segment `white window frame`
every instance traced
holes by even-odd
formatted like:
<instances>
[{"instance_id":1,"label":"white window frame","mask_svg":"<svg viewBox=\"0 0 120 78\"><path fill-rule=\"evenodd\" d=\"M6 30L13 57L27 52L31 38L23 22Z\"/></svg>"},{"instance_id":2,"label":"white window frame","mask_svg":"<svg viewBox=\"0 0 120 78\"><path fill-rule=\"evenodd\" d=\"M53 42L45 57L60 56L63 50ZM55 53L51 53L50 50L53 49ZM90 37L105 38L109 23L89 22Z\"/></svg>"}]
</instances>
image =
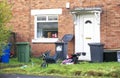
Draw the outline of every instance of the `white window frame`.
<instances>
[{"instance_id":1,"label":"white window frame","mask_svg":"<svg viewBox=\"0 0 120 78\"><path fill-rule=\"evenodd\" d=\"M37 34L36 36L37 32L37 22L36 24L37 20L37 16L42 15L57 15L62 14L62 9L45 9L43 10L31 10L31 15L34 15L34 32L35 30L34 35L34 39L32 39L32 42L35 43L53 43L57 41L59 39L57 38L37 38ZM54 21L53 19L52 23Z\"/></svg>"},{"instance_id":2,"label":"white window frame","mask_svg":"<svg viewBox=\"0 0 120 78\"><path fill-rule=\"evenodd\" d=\"M34 35L35 39L40 39L38 38L37 37L37 23L41 23L46 22L44 23L51 22L57 22L58 24L58 15L39 15L35 16L35 22L34 20L35 25L35 29L34 27L35 31ZM50 16L56 16L57 18L57 20L49 20L48 17ZM45 16L46 20L38 20L36 19L40 16ZM42 31L41 33L41 38L42 36Z\"/></svg>"}]
</instances>

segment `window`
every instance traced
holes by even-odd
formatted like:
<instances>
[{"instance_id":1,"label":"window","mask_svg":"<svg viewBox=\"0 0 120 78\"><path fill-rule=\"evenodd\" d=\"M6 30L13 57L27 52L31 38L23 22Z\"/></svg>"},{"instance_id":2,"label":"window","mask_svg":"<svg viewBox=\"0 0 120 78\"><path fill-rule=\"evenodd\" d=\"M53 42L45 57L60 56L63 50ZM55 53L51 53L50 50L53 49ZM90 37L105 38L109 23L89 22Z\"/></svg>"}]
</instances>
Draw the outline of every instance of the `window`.
<instances>
[{"instance_id":1,"label":"window","mask_svg":"<svg viewBox=\"0 0 120 78\"><path fill-rule=\"evenodd\" d=\"M93 23L89 20L88 19L85 23L86 24L90 23L89 24Z\"/></svg>"},{"instance_id":2,"label":"window","mask_svg":"<svg viewBox=\"0 0 120 78\"><path fill-rule=\"evenodd\" d=\"M62 14L62 9L43 9L39 10L37 9L35 10L31 10L31 15L33 15L35 20L34 21L34 39L32 39L32 42L35 43L41 42L44 43L53 43L57 41L58 39L58 15L61 14Z\"/></svg>"},{"instance_id":3,"label":"window","mask_svg":"<svg viewBox=\"0 0 120 78\"><path fill-rule=\"evenodd\" d=\"M36 37L39 38L57 38L58 36L57 37L58 33L58 16L56 15L39 15L41 16L37 16L36 20L37 18L36 25L37 25L36 28L37 34L36 32Z\"/></svg>"}]
</instances>

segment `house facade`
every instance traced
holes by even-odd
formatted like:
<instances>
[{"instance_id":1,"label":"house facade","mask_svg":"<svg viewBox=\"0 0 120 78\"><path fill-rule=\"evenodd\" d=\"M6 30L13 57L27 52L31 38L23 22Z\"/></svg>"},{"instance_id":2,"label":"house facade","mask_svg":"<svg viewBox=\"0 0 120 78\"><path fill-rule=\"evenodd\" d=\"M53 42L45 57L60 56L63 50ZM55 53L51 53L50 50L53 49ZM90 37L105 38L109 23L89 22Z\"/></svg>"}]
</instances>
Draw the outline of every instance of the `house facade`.
<instances>
[{"instance_id":1,"label":"house facade","mask_svg":"<svg viewBox=\"0 0 120 78\"><path fill-rule=\"evenodd\" d=\"M38 56L42 54L43 52L47 50L51 50L51 53L54 54L55 52L55 42L56 42L61 39L66 34L73 34L74 38L68 44L68 54L70 54L78 52L86 52L86 53L86 57L82 60L88 59L86 60L90 60L89 57L91 56L87 55L88 53L89 55L90 49L88 43L103 43L105 49L120 49L120 22L120 0L9 0L8 2L14 5L13 6L12 11L13 9L13 18L11 21L11 25L12 23L14 27L13 31L16 33L16 38L17 42L30 42L30 44L32 48L32 53L34 56Z\"/></svg>"}]
</instances>

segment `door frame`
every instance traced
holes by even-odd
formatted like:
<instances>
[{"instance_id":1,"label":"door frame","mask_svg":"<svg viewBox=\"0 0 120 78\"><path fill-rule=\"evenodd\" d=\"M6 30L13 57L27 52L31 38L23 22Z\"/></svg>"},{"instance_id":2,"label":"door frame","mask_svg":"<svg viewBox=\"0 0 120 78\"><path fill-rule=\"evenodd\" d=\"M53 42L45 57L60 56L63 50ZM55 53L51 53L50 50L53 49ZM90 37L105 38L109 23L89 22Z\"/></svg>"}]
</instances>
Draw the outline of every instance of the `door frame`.
<instances>
[{"instance_id":1,"label":"door frame","mask_svg":"<svg viewBox=\"0 0 120 78\"><path fill-rule=\"evenodd\" d=\"M79 22L80 20L80 16L85 15L83 16L87 15L92 14L95 16L95 23L96 21L95 26L97 27L95 33L97 30L97 34L94 35L96 35L96 39L98 39L97 42L100 42L100 15L102 11L101 12L101 8L87 8L81 9L79 8L78 10L78 8L72 11L72 12L74 19L74 24L75 28L74 26L75 34L75 53L80 52L81 52L83 51L79 48L83 48L83 46L79 46L80 42L82 45L83 43L82 37L81 39L79 32L80 34L80 27L81 29L80 25L81 26Z\"/></svg>"}]
</instances>

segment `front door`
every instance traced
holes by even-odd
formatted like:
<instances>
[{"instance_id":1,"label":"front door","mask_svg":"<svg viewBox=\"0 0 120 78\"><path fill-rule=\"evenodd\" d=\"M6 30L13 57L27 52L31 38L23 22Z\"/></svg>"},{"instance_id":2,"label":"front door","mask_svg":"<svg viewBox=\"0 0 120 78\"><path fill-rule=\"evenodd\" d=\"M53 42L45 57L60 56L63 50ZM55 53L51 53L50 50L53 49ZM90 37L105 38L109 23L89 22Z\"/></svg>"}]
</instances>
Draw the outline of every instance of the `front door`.
<instances>
[{"instance_id":1,"label":"front door","mask_svg":"<svg viewBox=\"0 0 120 78\"><path fill-rule=\"evenodd\" d=\"M81 54L79 58L79 60L84 60L91 61L90 49L90 45L89 47L88 43L99 42L100 42L100 28L98 24L97 23L94 13L92 14L81 14L77 16L77 25L75 27L75 52L81 52Z\"/></svg>"}]
</instances>

